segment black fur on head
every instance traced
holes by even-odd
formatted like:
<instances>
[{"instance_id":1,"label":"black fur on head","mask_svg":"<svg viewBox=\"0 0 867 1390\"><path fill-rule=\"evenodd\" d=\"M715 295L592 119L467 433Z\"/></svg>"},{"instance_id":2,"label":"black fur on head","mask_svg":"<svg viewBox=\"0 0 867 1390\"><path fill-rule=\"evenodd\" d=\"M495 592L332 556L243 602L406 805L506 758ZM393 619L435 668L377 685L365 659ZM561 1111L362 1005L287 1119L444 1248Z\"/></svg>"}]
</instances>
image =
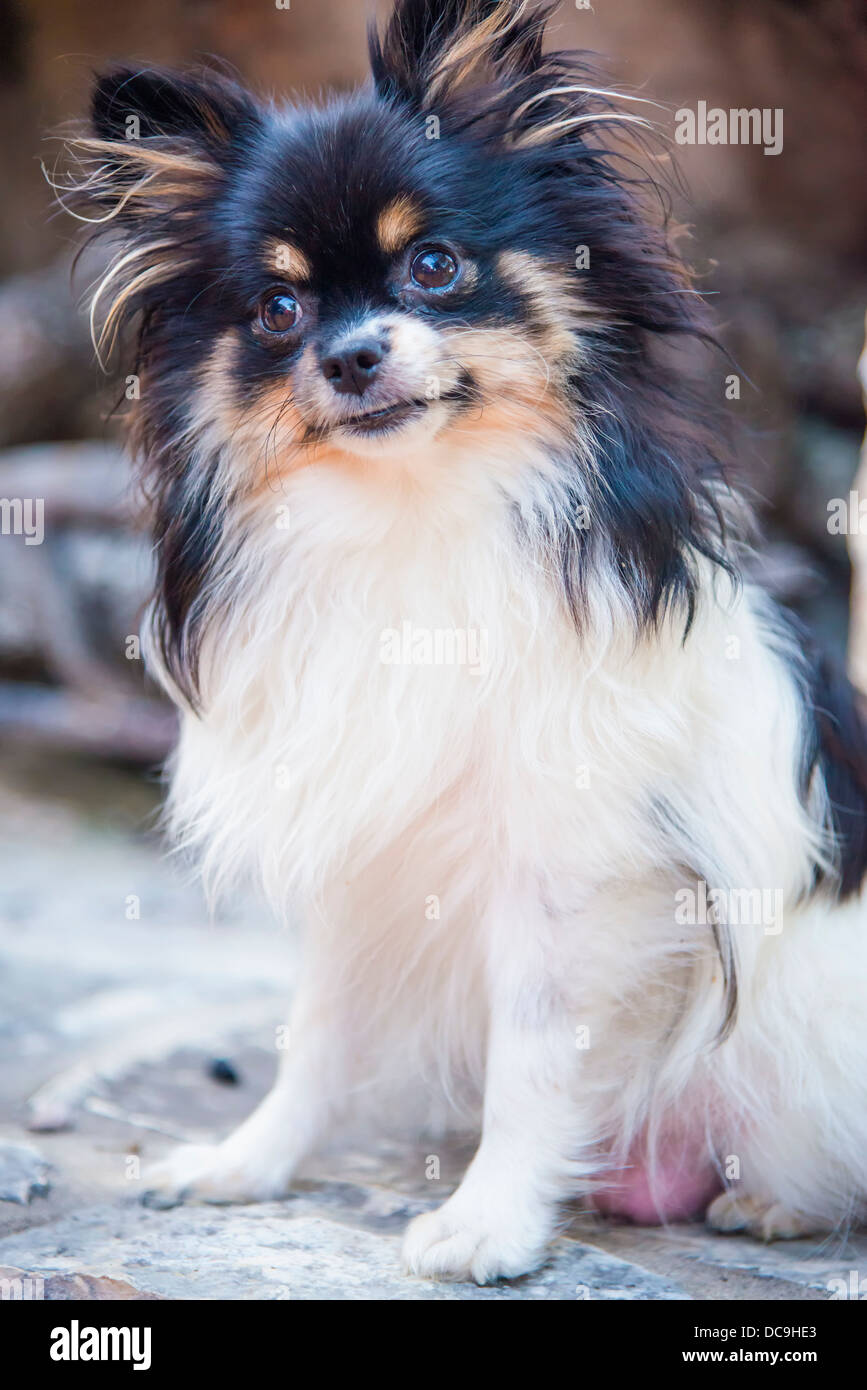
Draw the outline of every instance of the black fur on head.
<instances>
[{"instance_id":1,"label":"black fur on head","mask_svg":"<svg viewBox=\"0 0 867 1390\"><path fill-rule=\"evenodd\" d=\"M639 108L619 109L576 55L543 51L545 24L555 6L491 0L399 0L384 35L371 34L372 86L320 108L269 108L221 76L116 70L100 76L94 90L90 132L71 146L77 167L59 194L120 239L120 259L97 292L107 345L127 318L135 321L142 389L134 430L153 498L158 562L157 625L165 664L180 688L195 700L199 643L220 583L215 567L233 488L226 485L225 454L244 431L219 432L202 383L208 377L214 402L233 407L249 436L256 410L277 397L299 413L297 447L320 447L331 425L304 396L304 366L364 311L425 324L461 359L459 332L493 333L547 362L548 415L571 422L549 441L564 479L557 505L538 521L536 532L562 573L565 597L579 622L587 577L604 563L622 590L636 626L656 622L674 605L688 622L695 596L694 555L726 564L718 502L722 450L706 409L696 407L684 377L661 362L660 344L706 333L700 304L662 226L644 204L650 181L608 141ZM290 240L303 281L291 289L304 309L303 331L270 341L257 329L256 310L275 275L262 258L281 237ZM470 269L449 295L421 294L406 282L402 226L410 240L454 247ZM446 395L455 418L467 411L483 430L508 393L485 365L496 353L467 353ZM539 408L509 400L515 434L541 429Z\"/></svg>"}]
</instances>

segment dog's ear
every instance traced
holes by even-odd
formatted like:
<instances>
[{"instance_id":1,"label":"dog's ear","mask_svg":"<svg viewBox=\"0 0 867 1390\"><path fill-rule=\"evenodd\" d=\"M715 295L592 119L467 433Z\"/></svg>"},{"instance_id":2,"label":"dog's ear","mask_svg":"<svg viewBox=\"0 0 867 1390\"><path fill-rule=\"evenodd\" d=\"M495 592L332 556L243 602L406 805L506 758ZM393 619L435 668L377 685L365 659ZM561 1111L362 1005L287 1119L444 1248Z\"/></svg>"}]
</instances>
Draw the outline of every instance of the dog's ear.
<instances>
[{"instance_id":1,"label":"dog's ear","mask_svg":"<svg viewBox=\"0 0 867 1390\"><path fill-rule=\"evenodd\" d=\"M91 98L90 127L68 142L67 150L73 162L72 172L85 174L65 190L67 205L89 204L101 223L111 222L127 231L184 206L187 211L220 181L232 163L238 163L248 142L261 124L261 112L252 97L236 84L211 71L196 75L166 70L115 68L97 77Z\"/></svg>"},{"instance_id":2,"label":"dog's ear","mask_svg":"<svg viewBox=\"0 0 867 1390\"><path fill-rule=\"evenodd\" d=\"M370 34L370 54L375 86L382 97L402 100L420 109L429 109L473 82L482 82L504 72L513 77L533 71L541 63L544 29L555 4L530 5L527 0L398 0L383 35L373 29Z\"/></svg>"},{"instance_id":3,"label":"dog's ear","mask_svg":"<svg viewBox=\"0 0 867 1390\"><path fill-rule=\"evenodd\" d=\"M57 171L45 172L63 207L95 230L114 233L119 243L119 256L91 296L92 327L98 314L104 321L94 340L98 349L113 342L122 321L138 308L147 308L173 284L181 284L196 266L197 242L207 221L196 214L220 188L232 164L238 165L261 122L260 110L249 95L233 83L211 72L202 75L121 68L99 75L93 91L89 126L66 142L66 159Z\"/></svg>"},{"instance_id":4,"label":"dog's ear","mask_svg":"<svg viewBox=\"0 0 867 1390\"><path fill-rule=\"evenodd\" d=\"M597 87L590 54L545 52L544 43L547 24L558 7L558 0L398 0L383 34L370 30L371 62L376 89L383 99L404 103L417 111L451 117L455 129L472 127L512 148L536 147L542 159L553 153L561 168L571 174L568 159L586 146L585 133L595 126L617 123L648 130L651 124L642 116L619 108L620 100L637 101Z\"/></svg>"},{"instance_id":5,"label":"dog's ear","mask_svg":"<svg viewBox=\"0 0 867 1390\"><path fill-rule=\"evenodd\" d=\"M91 126L95 137L109 142L161 139L181 139L197 144L217 158L221 149L237 141L258 117L258 111L250 96L235 84L210 71L199 75L155 69L139 70L121 67L107 71L97 77L91 100Z\"/></svg>"}]
</instances>

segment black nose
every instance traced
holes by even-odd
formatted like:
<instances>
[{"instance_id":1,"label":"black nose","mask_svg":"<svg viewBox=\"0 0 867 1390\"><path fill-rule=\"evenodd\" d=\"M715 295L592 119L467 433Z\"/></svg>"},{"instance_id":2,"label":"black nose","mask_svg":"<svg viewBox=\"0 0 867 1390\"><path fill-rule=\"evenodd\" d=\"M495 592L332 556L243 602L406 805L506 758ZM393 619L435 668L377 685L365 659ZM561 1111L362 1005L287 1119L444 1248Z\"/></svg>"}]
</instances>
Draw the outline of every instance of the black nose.
<instances>
[{"instance_id":1,"label":"black nose","mask_svg":"<svg viewBox=\"0 0 867 1390\"><path fill-rule=\"evenodd\" d=\"M349 342L338 351L324 358L322 362L322 372L337 393L362 395L375 380L388 347L381 341L372 338Z\"/></svg>"}]
</instances>

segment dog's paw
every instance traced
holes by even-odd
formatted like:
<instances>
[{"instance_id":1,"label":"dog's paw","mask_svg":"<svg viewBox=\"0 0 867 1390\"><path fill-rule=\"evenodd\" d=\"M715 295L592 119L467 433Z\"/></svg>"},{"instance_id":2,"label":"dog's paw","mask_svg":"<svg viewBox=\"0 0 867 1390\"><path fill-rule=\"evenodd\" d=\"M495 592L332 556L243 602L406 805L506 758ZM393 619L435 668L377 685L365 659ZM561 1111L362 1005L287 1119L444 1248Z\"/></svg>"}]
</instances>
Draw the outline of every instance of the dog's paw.
<instances>
[{"instance_id":1,"label":"dog's paw","mask_svg":"<svg viewBox=\"0 0 867 1390\"><path fill-rule=\"evenodd\" d=\"M267 1201L285 1195L289 1183L281 1166L265 1166L253 1156L240 1151L229 1142L213 1146L189 1145L179 1148L144 1174L146 1189L141 1197L145 1205L165 1209L186 1203L239 1204Z\"/></svg>"},{"instance_id":2,"label":"dog's paw","mask_svg":"<svg viewBox=\"0 0 867 1390\"><path fill-rule=\"evenodd\" d=\"M403 1244L403 1261L406 1272L431 1279L469 1281L486 1284L501 1278L518 1277L534 1269L544 1260L547 1229L530 1232L525 1225L519 1228L507 1213L495 1219L471 1212L466 1204L453 1198L438 1209L415 1218L408 1227Z\"/></svg>"},{"instance_id":3,"label":"dog's paw","mask_svg":"<svg viewBox=\"0 0 867 1390\"><path fill-rule=\"evenodd\" d=\"M780 1203L766 1201L731 1191L725 1191L712 1202L706 1214L707 1224L714 1230L727 1233L743 1232L767 1242L783 1239L796 1239L820 1233L821 1228L817 1224L801 1214L790 1210Z\"/></svg>"}]
</instances>

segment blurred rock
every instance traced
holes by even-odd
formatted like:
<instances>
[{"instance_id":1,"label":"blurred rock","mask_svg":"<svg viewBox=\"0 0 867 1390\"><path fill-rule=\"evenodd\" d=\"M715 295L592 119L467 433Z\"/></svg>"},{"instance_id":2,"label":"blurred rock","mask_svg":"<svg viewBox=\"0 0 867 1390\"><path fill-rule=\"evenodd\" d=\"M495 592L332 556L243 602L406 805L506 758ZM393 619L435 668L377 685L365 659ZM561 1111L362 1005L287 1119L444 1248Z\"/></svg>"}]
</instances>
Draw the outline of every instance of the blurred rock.
<instances>
[{"instance_id":1,"label":"blurred rock","mask_svg":"<svg viewBox=\"0 0 867 1390\"><path fill-rule=\"evenodd\" d=\"M0 732L20 744L38 746L42 749L153 766L163 761L173 745L177 730L177 721L174 712L156 699L114 696L88 699L60 690L0 681Z\"/></svg>"},{"instance_id":2,"label":"blurred rock","mask_svg":"<svg viewBox=\"0 0 867 1390\"><path fill-rule=\"evenodd\" d=\"M57 437L74 437L95 432L100 426L100 386L86 319L77 306L67 259L47 268L14 278L0 285L0 447Z\"/></svg>"},{"instance_id":3,"label":"blurred rock","mask_svg":"<svg viewBox=\"0 0 867 1390\"><path fill-rule=\"evenodd\" d=\"M131 468L127 457L113 445L87 444L33 446L0 454L0 497L44 504L44 541L28 545L25 535L0 533L0 733L55 748L149 764L162 760L173 741L177 720L165 701L145 689L138 635L141 614L151 583L150 543L135 527Z\"/></svg>"},{"instance_id":4,"label":"blurred rock","mask_svg":"<svg viewBox=\"0 0 867 1390\"><path fill-rule=\"evenodd\" d=\"M11 1202L26 1205L33 1196L43 1196L49 1191L48 1174L49 1165L42 1155L30 1145L0 1142L0 1201Z\"/></svg>"}]
</instances>

